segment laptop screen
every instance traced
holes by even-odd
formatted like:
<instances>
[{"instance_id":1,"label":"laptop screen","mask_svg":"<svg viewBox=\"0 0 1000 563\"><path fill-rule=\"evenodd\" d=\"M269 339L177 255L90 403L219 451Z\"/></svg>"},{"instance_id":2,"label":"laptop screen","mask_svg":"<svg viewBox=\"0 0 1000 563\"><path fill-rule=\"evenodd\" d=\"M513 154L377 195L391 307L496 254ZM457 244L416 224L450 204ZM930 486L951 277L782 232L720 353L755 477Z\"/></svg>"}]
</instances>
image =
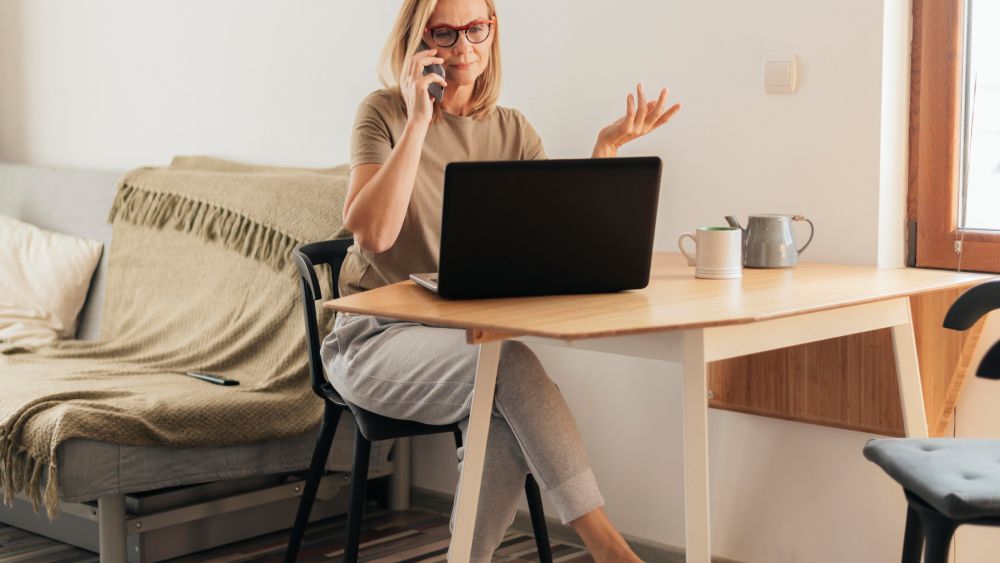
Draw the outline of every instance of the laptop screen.
<instances>
[{"instance_id":1,"label":"laptop screen","mask_svg":"<svg viewBox=\"0 0 1000 563\"><path fill-rule=\"evenodd\" d=\"M602 292L641 288L648 283L662 162L656 157L634 158L580 159L451 163L446 167L438 291L442 296L455 298Z\"/></svg>"}]
</instances>

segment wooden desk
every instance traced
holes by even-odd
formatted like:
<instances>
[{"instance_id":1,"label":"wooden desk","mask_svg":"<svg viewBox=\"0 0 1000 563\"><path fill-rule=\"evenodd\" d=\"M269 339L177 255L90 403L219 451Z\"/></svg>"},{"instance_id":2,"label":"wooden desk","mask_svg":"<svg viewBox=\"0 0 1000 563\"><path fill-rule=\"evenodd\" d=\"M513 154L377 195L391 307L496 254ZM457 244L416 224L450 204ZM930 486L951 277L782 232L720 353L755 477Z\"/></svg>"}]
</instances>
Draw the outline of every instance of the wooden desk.
<instances>
[{"instance_id":1,"label":"wooden desk","mask_svg":"<svg viewBox=\"0 0 1000 563\"><path fill-rule=\"evenodd\" d=\"M745 270L741 280L702 280L693 278L693 272L676 253L656 253L649 286L643 290L613 294L462 301L443 300L408 281L325 303L327 309L414 321L467 330L469 344L480 346L463 472L459 492L453 550L465 562L470 554L501 342L511 338L683 363L684 476L687 561L707 563L710 559L707 418L709 390L707 386L710 363L768 351L883 329L890 329L905 435L926 438L928 432L909 297L972 286L992 276L917 269L892 269L804 263L787 270Z\"/></svg>"}]
</instances>

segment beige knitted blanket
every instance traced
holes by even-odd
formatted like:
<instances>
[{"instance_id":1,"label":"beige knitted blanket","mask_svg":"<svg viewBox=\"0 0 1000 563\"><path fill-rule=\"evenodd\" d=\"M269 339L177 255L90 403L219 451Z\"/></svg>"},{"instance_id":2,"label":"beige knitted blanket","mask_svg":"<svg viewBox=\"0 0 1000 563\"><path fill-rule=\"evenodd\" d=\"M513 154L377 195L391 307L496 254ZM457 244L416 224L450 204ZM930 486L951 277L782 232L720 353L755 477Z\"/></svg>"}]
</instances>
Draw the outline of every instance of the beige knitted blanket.
<instances>
[{"instance_id":1,"label":"beige knitted blanket","mask_svg":"<svg viewBox=\"0 0 1000 563\"><path fill-rule=\"evenodd\" d=\"M50 518L57 514L59 501L57 449L66 440L80 438L134 446L210 447L243 444L300 435L318 426L323 406L310 390L299 284L289 255L298 244L343 236L341 217L348 168L309 170L247 166L203 157L176 158L169 168L139 168L123 176L109 218L113 228L101 338L95 341L63 341L45 349L12 351L0 357L0 480L6 505L22 490L38 506L43 500ZM188 369L216 373L241 381L239 386L218 386L181 375ZM331 320L324 315L320 322L326 327Z\"/></svg>"}]
</instances>

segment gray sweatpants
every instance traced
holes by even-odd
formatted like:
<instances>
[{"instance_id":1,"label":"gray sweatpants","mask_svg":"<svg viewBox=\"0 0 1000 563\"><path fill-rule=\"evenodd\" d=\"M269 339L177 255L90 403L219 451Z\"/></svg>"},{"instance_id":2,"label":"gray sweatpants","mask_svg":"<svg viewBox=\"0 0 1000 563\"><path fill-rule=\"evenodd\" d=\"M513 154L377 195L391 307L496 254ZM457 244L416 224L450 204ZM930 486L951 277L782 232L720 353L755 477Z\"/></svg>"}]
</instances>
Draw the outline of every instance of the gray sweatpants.
<instances>
[{"instance_id":1,"label":"gray sweatpants","mask_svg":"<svg viewBox=\"0 0 1000 563\"><path fill-rule=\"evenodd\" d=\"M553 502L564 525L604 504L576 425L564 399L531 350L521 342L504 342L502 346L472 550L474 561L488 561L514 519L528 471ZM465 331L367 316L339 314L332 332L324 339L321 355L331 384L349 401L365 409L389 417L437 425L458 422L466 436L479 348L466 343ZM464 457L464 447L458 449L459 471ZM453 509L451 527L455 525Z\"/></svg>"}]
</instances>

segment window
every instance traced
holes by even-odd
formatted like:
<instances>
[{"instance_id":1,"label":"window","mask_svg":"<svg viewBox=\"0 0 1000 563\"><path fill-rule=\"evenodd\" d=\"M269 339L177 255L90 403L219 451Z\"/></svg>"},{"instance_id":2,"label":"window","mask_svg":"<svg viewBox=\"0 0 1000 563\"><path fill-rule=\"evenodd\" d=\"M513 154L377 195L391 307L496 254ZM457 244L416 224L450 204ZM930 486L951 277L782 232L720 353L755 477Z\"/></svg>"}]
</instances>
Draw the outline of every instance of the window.
<instances>
[{"instance_id":1,"label":"window","mask_svg":"<svg viewBox=\"0 0 1000 563\"><path fill-rule=\"evenodd\" d=\"M1000 20L1000 3L995 0L969 0L966 28L967 61L964 84L965 92L963 119L964 141L962 190L960 194L960 225L967 229L1000 231L1000 37L987 24L995 26Z\"/></svg>"},{"instance_id":2,"label":"window","mask_svg":"<svg viewBox=\"0 0 1000 563\"><path fill-rule=\"evenodd\" d=\"M990 36L990 23L1000 18L1000 7L995 0L914 0L911 78L910 184L908 208L911 261L915 266L1000 272L1000 40Z\"/></svg>"}]
</instances>

